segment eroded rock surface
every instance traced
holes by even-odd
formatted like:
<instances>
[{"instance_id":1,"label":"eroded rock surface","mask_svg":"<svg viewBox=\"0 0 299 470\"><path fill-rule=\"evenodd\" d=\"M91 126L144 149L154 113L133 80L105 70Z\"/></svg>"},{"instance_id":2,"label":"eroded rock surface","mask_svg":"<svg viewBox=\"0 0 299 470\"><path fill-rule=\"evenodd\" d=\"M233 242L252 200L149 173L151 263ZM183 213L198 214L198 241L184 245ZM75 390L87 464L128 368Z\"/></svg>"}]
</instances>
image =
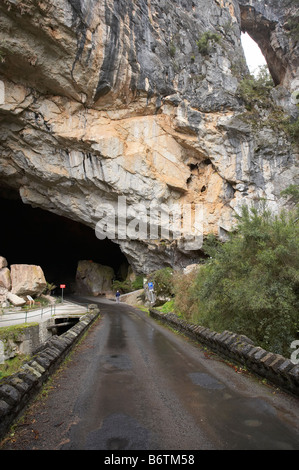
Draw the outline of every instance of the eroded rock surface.
<instances>
[{"instance_id":1,"label":"eroded rock surface","mask_svg":"<svg viewBox=\"0 0 299 470\"><path fill-rule=\"evenodd\" d=\"M252 28L253 21L248 11L271 22L271 46L283 63L283 74L274 61L271 65L285 101L289 102L296 85L296 46L284 27L289 7L281 5L281 14L276 4L272 7L265 2L226 0L83 0L6 0L0 4L0 121L0 185L18 190L24 203L45 209L95 228L98 221L98 210L106 203L116 206L119 196L125 196L128 206L140 203L149 208L151 204L158 208L162 205L203 203L204 234L212 232L224 237L234 223L234 214L244 205L265 197L274 211L283 205L279 192L298 178L297 153L285 134L270 127L253 128L243 119L244 105L238 96L239 79L246 67L240 40L241 29ZM117 240L135 271L144 272L167 265L185 266L197 260L198 251L186 250L183 239L171 243L167 241L123 239ZM219 39L210 42L208 54L199 52L197 41L206 32L213 32Z\"/></svg>"},{"instance_id":2,"label":"eroded rock surface","mask_svg":"<svg viewBox=\"0 0 299 470\"><path fill-rule=\"evenodd\" d=\"M89 260L80 260L77 267L76 276L76 291L79 293L92 295L97 296L112 292L112 283L115 276L114 270L109 266L104 266Z\"/></svg>"},{"instance_id":3,"label":"eroded rock surface","mask_svg":"<svg viewBox=\"0 0 299 470\"><path fill-rule=\"evenodd\" d=\"M18 264L13 264L10 268L12 290L11 288L11 293L21 297L32 296L41 295L46 287L46 280L42 268L39 266L34 265Z\"/></svg>"}]
</instances>

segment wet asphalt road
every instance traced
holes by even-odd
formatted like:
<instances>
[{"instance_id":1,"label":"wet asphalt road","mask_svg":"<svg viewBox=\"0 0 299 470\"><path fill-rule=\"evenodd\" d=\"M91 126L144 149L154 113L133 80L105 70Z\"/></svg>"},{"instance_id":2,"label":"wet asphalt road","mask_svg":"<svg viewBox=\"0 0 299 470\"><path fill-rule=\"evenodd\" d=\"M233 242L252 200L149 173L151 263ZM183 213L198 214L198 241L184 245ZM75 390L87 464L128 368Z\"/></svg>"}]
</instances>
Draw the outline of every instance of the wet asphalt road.
<instances>
[{"instance_id":1,"label":"wet asphalt road","mask_svg":"<svg viewBox=\"0 0 299 470\"><path fill-rule=\"evenodd\" d=\"M213 354L209 354L199 346L159 324L143 312L127 305L104 301L100 306L102 317L91 328L86 338L78 346L68 362L52 381L47 395L30 407L23 423L17 428L13 437L2 444L2 449L93 450L256 450L280 449L287 450L299 450L299 399L260 383L255 377L239 373Z\"/></svg>"}]
</instances>

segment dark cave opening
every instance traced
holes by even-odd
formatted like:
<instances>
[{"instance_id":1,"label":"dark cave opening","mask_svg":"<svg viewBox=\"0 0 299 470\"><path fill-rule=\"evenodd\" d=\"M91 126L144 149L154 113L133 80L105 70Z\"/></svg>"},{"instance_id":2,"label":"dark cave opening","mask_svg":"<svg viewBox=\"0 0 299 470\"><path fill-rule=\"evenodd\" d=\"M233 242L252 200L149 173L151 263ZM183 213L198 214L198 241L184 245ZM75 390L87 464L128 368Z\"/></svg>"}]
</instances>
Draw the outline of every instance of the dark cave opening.
<instances>
[{"instance_id":1,"label":"dark cave opening","mask_svg":"<svg viewBox=\"0 0 299 470\"><path fill-rule=\"evenodd\" d=\"M75 280L78 260L91 260L96 263L113 267L116 278L122 280L124 275L128 271L129 263L117 244L107 239L101 241L97 238L93 229L83 224L41 209L32 207L22 202L17 193L6 191L0 193L0 209L2 217L2 224L0 232L0 255L6 258L9 266L13 264L29 264L38 265L42 268L47 282L55 284L59 288L60 283L66 285L65 294L75 292ZM5 197L6 193L9 197Z\"/></svg>"}]
</instances>

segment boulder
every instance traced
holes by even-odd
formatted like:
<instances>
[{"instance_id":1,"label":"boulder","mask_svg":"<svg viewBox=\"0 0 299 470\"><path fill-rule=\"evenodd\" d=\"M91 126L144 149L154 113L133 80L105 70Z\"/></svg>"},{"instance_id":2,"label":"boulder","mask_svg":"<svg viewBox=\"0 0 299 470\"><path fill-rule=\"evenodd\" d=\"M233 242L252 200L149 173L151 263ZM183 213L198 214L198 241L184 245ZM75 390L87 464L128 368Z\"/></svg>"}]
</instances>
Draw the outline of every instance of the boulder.
<instances>
[{"instance_id":1,"label":"boulder","mask_svg":"<svg viewBox=\"0 0 299 470\"><path fill-rule=\"evenodd\" d=\"M89 294L95 296L111 292L112 288L112 282L115 275L113 268L109 266L105 266L88 260L81 260L78 264L76 275L76 291L79 293Z\"/></svg>"},{"instance_id":2,"label":"boulder","mask_svg":"<svg viewBox=\"0 0 299 470\"><path fill-rule=\"evenodd\" d=\"M20 264L16 264L11 266L11 277L12 287L11 292L18 296L24 297L28 295L33 296L40 296L46 287L46 280L43 272L40 266L32 265Z\"/></svg>"},{"instance_id":3,"label":"boulder","mask_svg":"<svg viewBox=\"0 0 299 470\"><path fill-rule=\"evenodd\" d=\"M10 271L7 267L3 267L5 268L0 269L0 287L4 287L5 289L10 290L11 288L11 278Z\"/></svg>"},{"instance_id":4,"label":"boulder","mask_svg":"<svg viewBox=\"0 0 299 470\"><path fill-rule=\"evenodd\" d=\"M25 305L26 301L22 298L10 292L8 292L7 295L7 299L12 305L17 306L21 306Z\"/></svg>"},{"instance_id":5,"label":"boulder","mask_svg":"<svg viewBox=\"0 0 299 470\"><path fill-rule=\"evenodd\" d=\"M0 269L1 269L5 267L7 267L7 261L4 257L0 256Z\"/></svg>"}]
</instances>

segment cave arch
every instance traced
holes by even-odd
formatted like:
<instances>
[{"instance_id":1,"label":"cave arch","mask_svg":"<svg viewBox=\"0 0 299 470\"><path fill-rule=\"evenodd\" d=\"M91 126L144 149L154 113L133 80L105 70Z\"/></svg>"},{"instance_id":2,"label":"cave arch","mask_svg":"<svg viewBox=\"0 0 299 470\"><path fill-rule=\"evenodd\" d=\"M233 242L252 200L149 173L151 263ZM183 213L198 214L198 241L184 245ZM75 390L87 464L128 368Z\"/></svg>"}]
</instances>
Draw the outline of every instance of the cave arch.
<instances>
[{"instance_id":1,"label":"cave arch","mask_svg":"<svg viewBox=\"0 0 299 470\"><path fill-rule=\"evenodd\" d=\"M275 29L277 24L276 22L266 18L259 12L257 12L255 8L247 5L240 5L241 19L241 31L248 34L258 45L262 52L265 58L275 86L282 84L287 73L287 69L284 63L283 58L273 46L272 41L272 34Z\"/></svg>"},{"instance_id":2,"label":"cave arch","mask_svg":"<svg viewBox=\"0 0 299 470\"><path fill-rule=\"evenodd\" d=\"M81 223L39 208L34 208L28 204L23 203L18 193L9 189L0 190L0 212L2 216L2 224L0 232L0 255L5 257L9 264L35 264L42 267L47 282L57 285L66 284L65 293L73 293L76 289L76 274L78 262L82 260L90 260L106 266L111 266L114 270L116 279L123 280L128 273L129 265L127 259L120 249L119 245L109 240L98 240L93 229Z\"/></svg>"}]
</instances>

